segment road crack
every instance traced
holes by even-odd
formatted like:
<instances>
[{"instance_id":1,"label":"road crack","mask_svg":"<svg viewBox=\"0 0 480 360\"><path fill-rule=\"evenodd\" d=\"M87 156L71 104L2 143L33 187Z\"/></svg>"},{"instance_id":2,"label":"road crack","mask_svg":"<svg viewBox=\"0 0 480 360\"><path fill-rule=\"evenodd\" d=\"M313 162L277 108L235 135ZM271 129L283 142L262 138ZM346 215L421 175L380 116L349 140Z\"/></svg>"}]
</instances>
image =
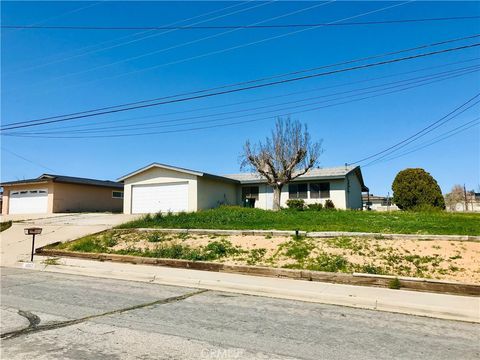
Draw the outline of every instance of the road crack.
<instances>
[{"instance_id":1,"label":"road crack","mask_svg":"<svg viewBox=\"0 0 480 360\"><path fill-rule=\"evenodd\" d=\"M18 310L18 314L23 317L25 317L29 322L29 326L26 328L34 328L38 326L40 324L41 320L38 316L28 311Z\"/></svg>"},{"instance_id":2,"label":"road crack","mask_svg":"<svg viewBox=\"0 0 480 360\"><path fill-rule=\"evenodd\" d=\"M30 312L19 310L19 315L26 317L30 323L29 327L22 329L1 334L0 338L5 339L11 339L22 335L26 335L32 333L46 331L70 326L85 322L86 321L102 317L118 314L155 305L162 305L182 301L193 296L207 292L208 290L204 289L188 293L178 296L157 300L152 302L135 305L128 307L114 310L99 314L87 316L82 318L63 321L42 325L38 325L40 322L40 318Z\"/></svg>"}]
</instances>

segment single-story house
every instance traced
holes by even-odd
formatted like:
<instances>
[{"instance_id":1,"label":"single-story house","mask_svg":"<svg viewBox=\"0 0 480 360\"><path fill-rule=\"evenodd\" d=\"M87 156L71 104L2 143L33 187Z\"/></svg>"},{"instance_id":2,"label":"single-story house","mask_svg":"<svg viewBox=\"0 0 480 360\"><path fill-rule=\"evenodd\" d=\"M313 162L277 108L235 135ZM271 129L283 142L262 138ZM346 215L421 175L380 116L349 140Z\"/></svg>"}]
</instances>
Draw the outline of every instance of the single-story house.
<instances>
[{"instance_id":1,"label":"single-story house","mask_svg":"<svg viewBox=\"0 0 480 360\"><path fill-rule=\"evenodd\" d=\"M367 194L363 194L362 197L364 205L364 210L387 211L394 211L400 209L391 201L393 200L391 196L380 196L371 194L367 192Z\"/></svg>"},{"instance_id":2,"label":"single-story house","mask_svg":"<svg viewBox=\"0 0 480 360\"><path fill-rule=\"evenodd\" d=\"M273 209L273 191L263 178L256 174L246 173L219 176L193 170L157 163L153 163L117 179L124 184L124 213L129 214L167 212L194 211L211 208L224 204L235 205L245 205L265 209ZM328 199L332 200L336 208L343 209L362 209L362 192L368 190L364 183L361 171L359 166L343 166L333 168L313 169L283 187L281 198L281 205L286 206L287 199L304 199L307 204L314 203L323 203Z\"/></svg>"},{"instance_id":3,"label":"single-story house","mask_svg":"<svg viewBox=\"0 0 480 360\"><path fill-rule=\"evenodd\" d=\"M123 208L123 183L111 181L47 174L43 174L37 178L0 183L3 188L3 195L2 214L27 214L77 212L121 212Z\"/></svg>"}]
</instances>

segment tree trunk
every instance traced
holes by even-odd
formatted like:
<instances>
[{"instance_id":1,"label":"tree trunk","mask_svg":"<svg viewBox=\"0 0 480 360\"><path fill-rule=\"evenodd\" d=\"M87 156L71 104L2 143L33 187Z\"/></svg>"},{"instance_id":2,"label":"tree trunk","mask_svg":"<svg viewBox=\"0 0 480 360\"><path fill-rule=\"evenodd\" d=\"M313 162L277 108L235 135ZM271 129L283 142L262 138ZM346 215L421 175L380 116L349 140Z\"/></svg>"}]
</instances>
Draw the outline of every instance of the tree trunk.
<instances>
[{"instance_id":1,"label":"tree trunk","mask_svg":"<svg viewBox=\"0 0 480 360\"><path fill-rule=\"evenodd\" d=\"M282 187L284 185L277 185L273 186L273 210L276 211L280 210L281 193Z\"/></svg>"}]
</instances>

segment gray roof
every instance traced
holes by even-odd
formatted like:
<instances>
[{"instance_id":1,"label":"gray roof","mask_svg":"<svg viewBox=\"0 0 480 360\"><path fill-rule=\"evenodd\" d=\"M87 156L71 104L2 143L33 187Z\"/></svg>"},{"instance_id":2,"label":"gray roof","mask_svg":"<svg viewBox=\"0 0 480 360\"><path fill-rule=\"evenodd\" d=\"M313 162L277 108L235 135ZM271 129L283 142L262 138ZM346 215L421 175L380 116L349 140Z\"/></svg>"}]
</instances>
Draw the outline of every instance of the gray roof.
<instances>
[{"instance_id":1,"label":"gray roof","mask_svg":"<svg viewBox=\"0 0 480 360\"><path fill-rule=\"evenodd\" d=\"M308 179L336 178L343 178L349 173L357 168L357 166L340 166L342 167L322 168L318 168L312 169L305 174L294 180L298 181ZM239 173L235 174L228 174L222 176L237 180L243 183L251 182L249 183L258 182L265 182L266 180L258 174L254 173Z\"/></svg>"},{"instance_id":2,"label":"gray roof","mask_svg":"<svg viewBox=\"0 0 480 360\"><path fill-rule=\"evenodd\" d=\"M114 188L123 189L123 184L121 183L108 180L102 180L86 178L75 177L60 175L47 174L43 174L37 178L6 182L1 183L1 186L16 185L45 182L51 180L54 182L62 183L66 183L87 185L109 187Z\"/></svg>"}]
</instances>

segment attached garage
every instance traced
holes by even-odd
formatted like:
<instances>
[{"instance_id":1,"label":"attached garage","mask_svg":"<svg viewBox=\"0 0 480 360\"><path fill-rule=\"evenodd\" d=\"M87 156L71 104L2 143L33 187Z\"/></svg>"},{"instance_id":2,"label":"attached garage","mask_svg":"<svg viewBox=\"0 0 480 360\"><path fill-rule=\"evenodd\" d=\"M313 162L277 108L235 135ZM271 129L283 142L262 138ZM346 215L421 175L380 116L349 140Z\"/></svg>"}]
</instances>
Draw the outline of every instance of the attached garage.
<instances>
[{"instance_id":1,"label":"attached garage","mask_svg":"<svg viewBox=\"0 0 480 360\"><path fill-rule=\"evenodd\" d=\"M140 185L132 185L131 206L132 210L130 211L134 214L165 212L175 212L188 211L188 182L183 182L179 183L162 184Z\"/></svg>"},{"instance_id":2,"label":"attached garage","mask_svg":"<svg viewBox=\"0 0 480 360\"><path fill-rule=\"evenodd\" d=\"M117 180L124 183L124 213L128 214L165 213L169 212L176 213L184 211L188 212L211 208L224 204L236 204L238 185L238 181L197 171L156 163L154 163L124 176Z\"/></svg>"},{"instance_id":3,"label":"attached garage","mask_svg":"<svg viewBox=\"0 0 480 360\"><path fill-rule=\"evenodd\" d=\"M9 214L24 214L47 213L48 209L48 189L43 189L25 190L21 190L15 191L10 192L10 198Z\"/></svg>"}]
</instances>

